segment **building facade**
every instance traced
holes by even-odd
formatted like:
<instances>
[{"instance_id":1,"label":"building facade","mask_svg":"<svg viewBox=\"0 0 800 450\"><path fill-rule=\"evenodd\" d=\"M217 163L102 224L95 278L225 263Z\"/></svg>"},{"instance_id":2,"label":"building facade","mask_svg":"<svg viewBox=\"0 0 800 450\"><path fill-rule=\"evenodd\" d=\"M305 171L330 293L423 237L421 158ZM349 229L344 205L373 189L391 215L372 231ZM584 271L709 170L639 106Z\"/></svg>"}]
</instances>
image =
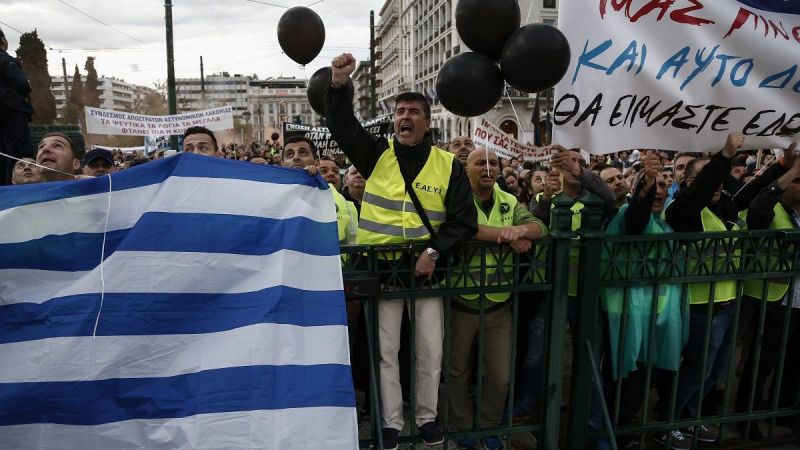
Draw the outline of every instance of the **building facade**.
<instances>
[{"instance_id":1,"label":"building facade","mask_svg":"<svg viewBox=\"0 0 800 450\"><path fill-rule=\"evenodd\" d=\"M411 90L419 92L429 98L432 108L432 125L435 140L445 142L457 136L471 134L473 119L457 116L444 109L436 96L435 87L439 69L446 60L460 53L470 51L460 40L455 25L455 11L458 0L386 0L381 10L377 33L379 47L378 98L380 107L389 113L394 104L393 99L398 93ZM524 143L533 141L534 126L531 122L536 96L508 89L499 103L483 117ZM546 23L555 25L557 21L558 0L519 0L522 23ZM546 101L541 105L547 109Z\"/></svg>"},{"instance_id":2,"label":"building facade","mask_svg":"<svg viewBox=\"0 0 800 450\"><path fill-rule=\"evenodd\" d=\"M243 120L243 113L248 110L248 94L249 82L254 78L238 74L230 75L227 71L222 73L205 76L203 81L199 78L182 78L176 79L177 108L178 113L190 112L224 106L229 106L233 107L234 120Z\"/></svg>"},{"instance_id":3,"label":"building facade","mask_svg":"<svg viewBox=\"0 0 800 450\"><path fill-rule=\"evenodd\" d=\"M100 77L98 80L98 86L101 101L100 108L119 111L133 111L135 106L147 93L152 92L151 88L128 83L123 80L112 77ZM56 100L57 119L62 119L68 98L67 93L69 89L65 89L64 78L59 76L51 76L51 89ZM67 88L72 81L69 78L67 81Z\"/></svg>"},{"instance_id":4,"label":"building facade","mask_svg":"<svg viewBox=\"0 0 800 450\"><path fill-rule=\"evenodd\" d=\"M321 117L314 112L310 105L307 95L307 80L303 79L278 77L261 80L250 80L248 84L247 106L254 128L254 137L259 143L268 140L273 132L281 133L283 122L297 122L309 125L321 125Z\"/></svg>"},{"instance_id":5,"label":"building facade","mask_svg":"<svg viewBox=\"0 0 800 450\"><path fill-rule=\"evenodd\" d=\"M371 102L370 79L370 65L369 61L360 61L355 71L351 76L354 87L354 97L353 99L355 116L360 120L364 120L371 117Z\"/></svg>"}]
</instances>

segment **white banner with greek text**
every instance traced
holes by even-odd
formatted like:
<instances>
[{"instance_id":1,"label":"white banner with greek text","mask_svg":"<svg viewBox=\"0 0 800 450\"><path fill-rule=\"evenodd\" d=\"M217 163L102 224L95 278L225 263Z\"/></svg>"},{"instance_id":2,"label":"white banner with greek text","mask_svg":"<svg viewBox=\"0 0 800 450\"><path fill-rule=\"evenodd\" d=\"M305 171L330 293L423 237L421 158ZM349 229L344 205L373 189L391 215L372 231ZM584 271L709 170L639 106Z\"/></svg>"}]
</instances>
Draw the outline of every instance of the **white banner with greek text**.
<instances>
[{"instance_id":1,"label":"white banner with greek text","mask_svg":"<svg viewBox=\"0 0 800 450\"><path fill-rule=\"evenodd\" d=\"M568 147L580 147L594 154L603 154L625 149L650 148L686 151L716 151L724 145L727 134L739 130L747 136L744 148L783 148L798 137L800 124L800 0L587 0L562 2L559 14L559 27L569 39L572 54L569 70L556 88L553 141Z\"/></svg>"},{"instance_id":2,"label":"white banner with greek text","mask_svg":"<svg viewBox=\"0 0 800 450\"><path fill-rule=\"evenodd\" d=\"M481 147L495 152L499 157L506 158L515 158L522 155L526 160L534 161L545 160L549 159L551 153L549 147L537 147L524 145L505 133L499 128L481 116L472 120L473 124L472 137L476 147Z\"/></svg>"},{"instance_id":3,"label":"white banner with greek text","mask_svg":"<svg viewBox=\"0 0 800 450\"><path fill-rule=\"evenodd\" d=\"M85 108L87 132L93 134L142 136L155 135L183 135L187 128L194 126L203 126L213 131L233 129L233 107L226 106L212 109L175 115L159 116L153 116L88 107Z\"/></svg>"}]
</instances>

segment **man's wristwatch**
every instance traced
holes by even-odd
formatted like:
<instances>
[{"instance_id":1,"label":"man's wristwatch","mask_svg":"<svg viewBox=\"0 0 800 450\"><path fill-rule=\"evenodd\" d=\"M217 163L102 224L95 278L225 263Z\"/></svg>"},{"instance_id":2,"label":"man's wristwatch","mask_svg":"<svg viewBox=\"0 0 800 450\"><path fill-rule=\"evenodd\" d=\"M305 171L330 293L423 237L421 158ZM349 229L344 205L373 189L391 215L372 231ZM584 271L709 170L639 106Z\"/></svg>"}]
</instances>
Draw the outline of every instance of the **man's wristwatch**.
<instances>
[{"instance_id":1,"label":"man's wristwatch","mask_svg":"<svg viewBox=\"0 0 800 450\"><path fill-rule=\"evenodd\" d=\"M432 261L436 261L439 259L440 255L435 249L428 247L430 248L426 248L425 252L428 256L428 258Z\"/></svg>"}]
</instances>

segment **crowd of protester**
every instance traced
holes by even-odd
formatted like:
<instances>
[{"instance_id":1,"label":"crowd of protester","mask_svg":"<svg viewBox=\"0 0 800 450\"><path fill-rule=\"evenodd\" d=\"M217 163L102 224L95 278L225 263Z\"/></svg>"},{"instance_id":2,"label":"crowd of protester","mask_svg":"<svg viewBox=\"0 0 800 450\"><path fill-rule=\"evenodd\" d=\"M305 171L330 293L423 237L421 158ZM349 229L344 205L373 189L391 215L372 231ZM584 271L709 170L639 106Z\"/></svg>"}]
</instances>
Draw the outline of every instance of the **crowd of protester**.
<instances>
[{"instance_id":1,"label":"crowd of protester","mask_svg":"<svg viewBox=\"0 0 800 450\"><path fill-rule=\"evenodd\" d=\"M346 57L333 64L334 79L327 98L328 126L346 154L320 155L312 141L301 136L246 145L218 144L213 132L199 126L187 129L181 150L213 157L295 168L322 176L332 187L341 243L398 243L413 230L430 245L410 263L418 277L431 278L440 257L448 257L463 240L473 239L506 244L515 252L524 253L549 232L552 199L562 192L574 201L573 229L580 227L580 199L588 192L600 197L607 234L656 234L676 231L709 232L739 229L797 228L800 223L800 161L793 145L777 158L769 151L744 151L745 139L740 133L731 133L720 151L712 155L644 149L597 155L553 145L549 157L534 161L522 156L508 158L477 146L469 136L459 136L437 146L429 141L430 106L422 95L410 93L397 97L394 141L369 135L355 120L340 77L355 63ZM542 389L545 312L541 301L522 302L517 322L519 349L517 368L510 368L512 319L509 294L458 295L445 313L441 297L415 298L416 315L409 320L416 330L416 410L412 412L423 443L436 445L442 442L442 425L449 431L498 428L503 422L511 369L519 372L513 409L515 422L536 419ZM738 327L733 325L736 282L721 280L713 290L703 283L691 283L687 289L668 285L662 294L665 311L674 311L657 331L666 344L656 356L657 372L651 381L659 395L652 414L662 419L696 418L698 403L712 411L722 408L717 393L726 382L727 344L736 339L742 368L735 404L736 411L747 411L750 388L756 386L755 407L763 407L775 394L775 381L770 388L767 379L797 380L800 371L797 351L781 355L780 341L785 331L793 343L800 337L800 283L776 282L767 289L746 283ZM35 159L23 158L14 163L11 183L19 185L107 175L170 156L163 149L147 155L95 148L83 154L64 133L49 133L38 144ZM400 374L401 324L406 320L403 301L379 304L380 418L384 448L396 449L403 422L403 398L409 398L407 383ZM618 419L620 425L630 425L641 412L644 383L641 361L617 354L613 336L619 333L619 296L610 290L599 294L606 316L600 337L605 398L612 398L616 378L623 377L623 406ZM720 427L700 425L658 434L655 439L676 450L719 440ZM365 316L358 305L348 305L355 386L368 391L369 383L358 369L363 368ZM479 333L485 338L484 382L480 414L475 409L471 389L474 382L472 350ZM457 437L458 448L502 449L506 445L499 435ZM755 310L768 300L759 362L754 356ZM449 375L448 393L449 424L439 422L439 382L445 370ZM576 330L577 278L570 273L568 326ZM450 367L442 367L443 314L450 314ZM779 405L796 405L797 385L792 381L783 386ZM602 416L597 413L600 389L595 386L589 428L603 429ZM761 425L756 421L742 427L744 438L763 439ZM638 436L626 436L616 443L621 447L639 447ZM668 406L675 374L678 378L673 412ZM651 298L647 287L634 287L630 295ZM394 211L396 197L414 204ZM607 438L593 440L594 448L608 448ZM783 312L788 305L793 308L786 331ZM495 267L508 263L494 258ZM781 357L783 374L777 374ZM370 409L359 410L366 417ZM758 366L755 378L749 375Z\"/></svg>"},{"instance_id":2,"label":"crowd of protester","mask_svg":"<svg viewBox=\"0 0 800 450\"><path fill-rule=\"evenodd\" d=\"M710 157L701 154L651 150L625 151L595 156L553 145L553 155L539 161L499 157L494 152L477 148L469 136L459 136L442 145L464 169L480 211L479 196L493 191L514 206L510 228L524 226L525 233L504 239L496 233L487 238L484 228L475 233L475 238L508 243L517 251L527 251L532 241L547 234L552 197L562 192L575 199L590 191L602 199L608 234L635 234L677 231L710 231L701 212L710 207L721 226L716 231L750 226L754 229L770 228L775 219L775 205L782 205L795 227L800 206L800 160L789 150L778 160L768 151L738 151L744 139L737 133L731 135L723 151ZM743 368L736 401L737 410L745 412L750 386L762 386L776 370L783 317L781 298L800 308L800 290L785 292L768 305L761 361L755 381L748 378L753 366L753 342L744 338L758 326L752 318L760 302L760 289L746 289L737 337L730 337L733 293L715 300L712 340L705 367L715 367L705 378L705 393L698 393L705 335L707 291L705 299L685 298L691 304L690 317L676 318L687 322L690 337L673 348L672 367L654 378L662 401L653 413L666 419L665 400L669 398L670 377L681 371L675 418L694 417L697 394L717 404L720 397L713 395L724 381L720 368L725 367L724 343L733 338L741 339ZM351 222L350 230L340 233L341 243L353 243L364 196L366 180L344 155L319 156L312 141L301 138L243 146L232 144L217 146L213 133L198 126L189 130L184 140L184 151L260 164L300 168L323 177L347 206L336 209ZM166 157L163 150L147 156L95 148L82 156L66 135L51 132L39 143L36 159L20 159L14 166L12 184L26 184L105 175ZM486 302L487 354L483 407L478 423L485 428L500 426L509 376L510 314L506 298ZM450 372L451 428L469 429L475 419L470 404L470 350L477 333L477 317L469 299L456 299L451 315L453 339ZM518 358L521 375L514 408L516 419L535 416L541 381L544 319L542 308L522 308L518 325L525 343ZM635 361L622 375L626 406L619 420L630 423L641 410L641 373ZM669 438L672 449L691 448L691 434L700 442L716 442L720 429L704 425L691 430L673 430ZM348 315L354 332L351 336L354 367L361 367L365 349L364 337L356 333L364 316L351 306ZM798 376L797 361L788 354L783 380ZM800 310L792 311L790 339L799 339ZM485 448L503 448L503 441L496 436L483 437ZM781 395L781 404L791 404L796 389L788 385ZM764 438L758 422L748 425L749 438ZM761 389L755 399L756 407L765 406L769 393ZM603 374L610 390L616 376L609 375L612 364L607 363ZM460 448L476 448L475 438L461 438ZM367 390L369 382L356 375L356 387ZM602 430L602 417L592 417L592 426ZM437 405L431 405L430 421L420 424L434 423ZM639 445L633 437L620 444ZM569 325L575 327L575 313L571 311ZM750 210L743 220L738 212ZM498 311L503 319L493 321ZM577 295L571 284L570 297ZM595 447L605 448L601 440Z\"/></svg>"}]
</instances>

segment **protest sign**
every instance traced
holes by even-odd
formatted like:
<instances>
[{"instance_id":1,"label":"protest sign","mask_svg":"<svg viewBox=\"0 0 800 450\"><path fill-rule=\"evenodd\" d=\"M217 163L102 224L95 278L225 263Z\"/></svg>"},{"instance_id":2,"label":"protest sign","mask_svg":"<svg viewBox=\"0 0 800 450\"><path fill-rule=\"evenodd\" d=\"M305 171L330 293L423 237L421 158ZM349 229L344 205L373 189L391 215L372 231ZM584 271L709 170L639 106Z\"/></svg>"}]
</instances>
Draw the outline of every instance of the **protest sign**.
<instances>
[{"instance_id":1,"label":"protest sign","mask_svg":"<svg viewBox=\"0 0 800 450\"><path fill-rule=\"evenodd\" d=\"M739 130L747 136L746 148L785 147L800 132L800 73L796 56L800 47L800 3L774 0L683 0L667 1L645 0L593 0L561 3L558 26L568 37L572 51L571 67L556 88L554 115L554 141L568 147L580 147L597 154L635 148L653 148L692 151L716 151L723 146L727 134Z\"/></svg>"},{"instance_id":2,"label":"protest sign","mask_svg":"<svg viewBox=\"0 0 800 450\"><path fill-rule=\"evenodd\" d=\"M213 131L233 129L233 108L228 106L176 115L158 116L152 116L88 107L84 108L88 133L96 134L140 136L157 135L183 135L187 128L194 126L203 126Z\"/></svg>"},{"instance_id":3,"label":"protest sign","mask_svg":"<svg viewBox=\"0 0 800 450\"><path fill-rule=\"evenodd\" d=\"M550 151L548 147L541 147L529 146L522 144L507 134L490 122L481 116L480 118L473 119L472 139L477 147L482 147L495 152L499 157L506 158L515 158L522 155L526 160L535 161L550 159Z\"/></svg>"},{"instance_id":4,"label":"protest sign","mask_svg":"<svg viewBox=\"0 0 800 450\"><path fill-rule=\"evenodd\" d=\"M283 136L284 142L291 137L298 136L303 136L311 140L316 146L320 156L328 156L336 154L343 153L338 144L331 136L329 129L325 127L317 127L303 124L283 123ZM393 125L392 116L388 115L364 122L361 124L367 132L373 135L389 138L393 135Z\"/></svg>"}]
</instances>

